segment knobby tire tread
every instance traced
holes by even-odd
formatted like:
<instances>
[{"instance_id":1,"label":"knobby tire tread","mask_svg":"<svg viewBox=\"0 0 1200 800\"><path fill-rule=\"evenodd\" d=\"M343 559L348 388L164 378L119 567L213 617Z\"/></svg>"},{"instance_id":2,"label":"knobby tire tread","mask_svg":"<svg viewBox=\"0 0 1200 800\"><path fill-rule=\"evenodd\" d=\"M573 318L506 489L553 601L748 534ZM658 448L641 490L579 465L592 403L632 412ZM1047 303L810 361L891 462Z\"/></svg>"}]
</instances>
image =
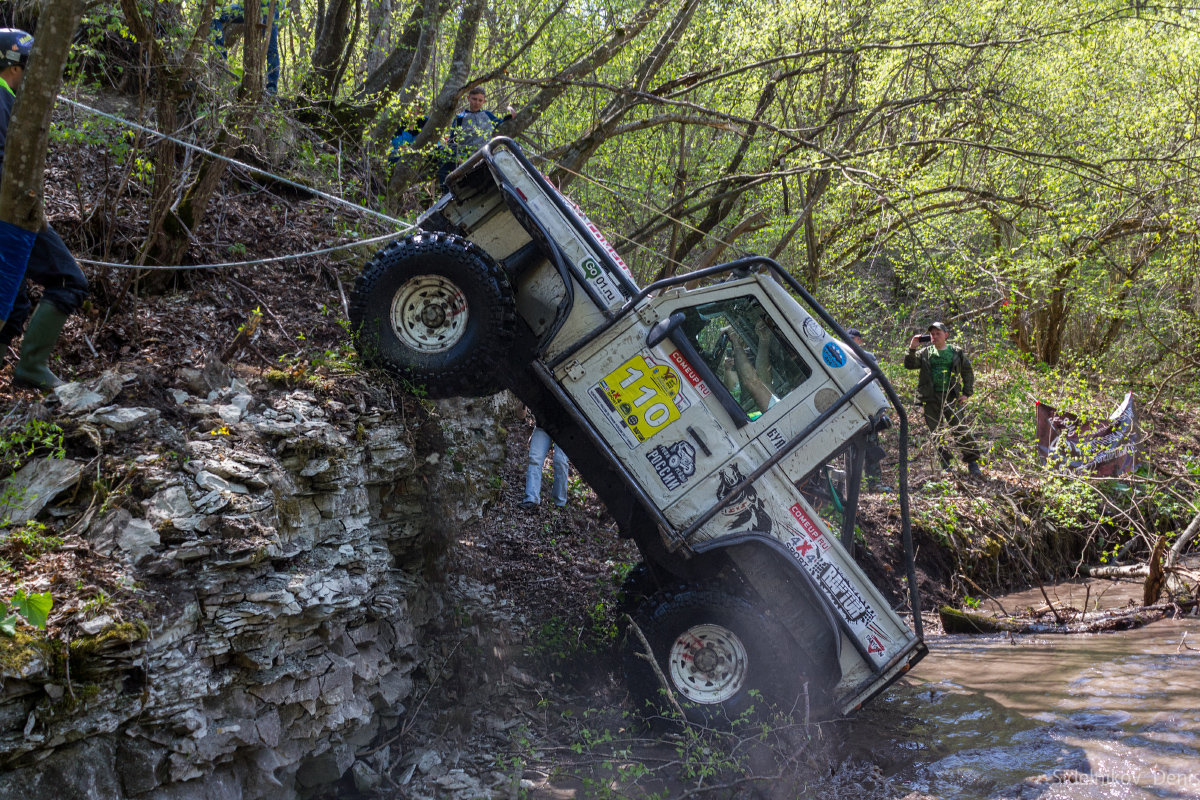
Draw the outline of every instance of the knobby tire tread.
<instances>
[{"instance_id":1,"label":"knobby tire tread","mask_svg":"<svg viewBox=\"0 0 1200 800\"><path fill-rule=\"evenodd\" d=\"M501 390L513 341L517 318L512 288L504 271L480 247L461 237L446 233L422 233L393 243L376 254L357 278L349 307L351 325L357 350L367 366L381 369L411 384L411 389L423 390L430 398L485 396ZM391 304L395 294L410 277L431 273L450 278L468 298L469 330L451 355L430 357L406 347L391 330Z\"/></svg>"}]
</instances>

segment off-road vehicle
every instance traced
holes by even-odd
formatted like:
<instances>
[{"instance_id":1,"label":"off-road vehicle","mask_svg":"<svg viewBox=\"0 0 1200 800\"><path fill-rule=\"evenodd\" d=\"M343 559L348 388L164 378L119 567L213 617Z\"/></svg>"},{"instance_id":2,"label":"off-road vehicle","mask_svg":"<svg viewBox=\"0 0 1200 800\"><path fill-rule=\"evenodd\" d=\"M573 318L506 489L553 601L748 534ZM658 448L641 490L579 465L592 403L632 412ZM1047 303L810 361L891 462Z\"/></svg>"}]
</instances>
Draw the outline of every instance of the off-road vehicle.
<instances>
[{"instance_id":1,"label":"off-road vehicle","mask_svg":"<svg viewBox=\"0 0 1200 800\"><path fill-rule=\"evenodd\" d=\"M638 287L623 261L588 218L545 179L511 140L497 137L450 174L447 194L417 220L423 231L382 249L358 277L350 310L356 346L363 360L433 397L487 395L506 387L529 407L639 549L644 561L628 582L638 595L625 657L628 685L635 699L663 708L671 698L694 720L720 722L735 719L753 706L850 713L925 655L908 526L904 411L881 371L798 282L770 258L749 257ZM888 423L889 397L899 424L901 529L907 558L910 629L850 556L865 436ZM816 511L804 489L833 457L845 458L847 491L840 539ZM659 669L644 656L647 642ZM674 698L660 691L662 675Z\"/></svg>"}]
</instances>

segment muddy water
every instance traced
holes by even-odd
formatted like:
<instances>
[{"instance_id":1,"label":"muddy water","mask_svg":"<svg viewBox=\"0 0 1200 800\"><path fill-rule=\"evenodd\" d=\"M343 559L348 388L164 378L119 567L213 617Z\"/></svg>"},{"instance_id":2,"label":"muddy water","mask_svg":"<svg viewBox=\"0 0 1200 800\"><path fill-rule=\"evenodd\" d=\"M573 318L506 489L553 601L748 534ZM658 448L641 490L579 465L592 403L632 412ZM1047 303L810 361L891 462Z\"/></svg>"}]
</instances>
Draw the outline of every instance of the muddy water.
<instances>
[{"instance_id":1,"label":"muddy water","mask_svg":"<svg viewBox=\"0 0 1200 800\"><path fill-rule=\"evenodd\" d=\"M981 798L1130 798L1200 798L1200 620L1189 617L1118 634L1023 637L942 637L931 640L931 652L906 683L879 700L854 726L853 735L887 777L893 792L953 800Z\"/></svg>"}]
</instances>

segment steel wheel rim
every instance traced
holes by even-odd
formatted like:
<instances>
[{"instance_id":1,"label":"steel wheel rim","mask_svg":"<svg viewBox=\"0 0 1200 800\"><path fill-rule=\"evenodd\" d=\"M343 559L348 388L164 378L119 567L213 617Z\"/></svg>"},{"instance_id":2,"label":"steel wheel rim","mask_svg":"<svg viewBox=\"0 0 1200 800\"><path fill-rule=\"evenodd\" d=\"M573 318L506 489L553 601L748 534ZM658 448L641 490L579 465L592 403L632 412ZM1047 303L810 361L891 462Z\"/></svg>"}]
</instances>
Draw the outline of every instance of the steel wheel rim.
<instances>
[{"instance_id":1,"label":"steel wheel rim","mask_svg":"<svg viewBox=\"0 0 1200 800\"><path fill-rule=\"evenodd\" d=\"M745 685L749 662L745 646L733 632L719 625L703 624L689 628L677 637L670 650L668 671L672 684L686 699L703 704L716 704L725 702L734 697Z\"/></svg>"},{"instance_id":2,"label":"steel wheel rim","mask_svg":"<svg viewBox=\"0 0 1200 800\"><path fill-rule=\"evenodd\" d=\"M394 296L391 311L391 325L398 339L410 348L426 353L439 353L450 349L461 340L466 330L469 315L466 296L454 283L439 275L418 275L405 282Z\"/></svg>"}]
</instances>

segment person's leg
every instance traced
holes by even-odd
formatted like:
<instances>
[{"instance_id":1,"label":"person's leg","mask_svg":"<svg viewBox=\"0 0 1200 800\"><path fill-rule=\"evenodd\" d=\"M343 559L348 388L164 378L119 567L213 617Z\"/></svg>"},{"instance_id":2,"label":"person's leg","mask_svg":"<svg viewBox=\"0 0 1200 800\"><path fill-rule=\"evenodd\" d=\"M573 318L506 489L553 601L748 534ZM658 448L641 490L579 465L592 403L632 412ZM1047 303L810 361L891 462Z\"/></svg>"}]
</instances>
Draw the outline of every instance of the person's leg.
<instances>
[{"instance_id":1,"label":"person's leg","mask_svg":"<svg viewBox=\"0 0 1200 800\"><path fill-rule=\"evenodd\" d=\"M559 507L565 506L568 500L569 460L559 445L553 444L553 478L552 499L555 505Z\"/></svg>"},{"instance_id":2,"label":"person's leg","mask_svg":"<svg viewBox=\"0 0 1200 800\"><path fill-rule=\"evenodd\" d=\"M37 236L27 271L27 277L43 286L42 297L33 313L23 339L19 360L13 374L14 383L50 390L63 382L48 368L48 361L68 316L79 309L89 292L88 282L61 238L48 224Z\"/></svg>"},{"instance_id":3,"label":"person's leg","mask_svg":"<svg viewBox=\"0 0 1200 800\"><path fill-rule=\"evenodd\" d=\"M981 456L981 451L974 436L969 427L964 411L955 399L952 406L947 409L945 415L949 429L957 444L971 474L977 476L982 475L978 462Z\"/></svg>"},{"instance_id":4,"label":"person's leg","mask_svg":"<svg viewBox=\"0 0 1200 800\"><path fill-rule=\"evenodd\" d=\"M941 467L944 471L950 469L952 454L949 448L945 446L944 437L946 432L944 428L939 429L942 423L944 402L942 397L937 396L926 401L923 407L923 417L932 437L938 454Z\"/></svg>"},{"instance_id":5,"label":"person's leg","mask_svg":"<svg viewBox=\"0 0 1200 800\"><path fill-rule=\"evenodd\" d=\"M545 459L551 445L551 440L549 435L539 427L535 427L530 439L527 467L525 492L522 504L530 504L535 505L540 502L542 476Z\"/></svg>"}]
</instances>

